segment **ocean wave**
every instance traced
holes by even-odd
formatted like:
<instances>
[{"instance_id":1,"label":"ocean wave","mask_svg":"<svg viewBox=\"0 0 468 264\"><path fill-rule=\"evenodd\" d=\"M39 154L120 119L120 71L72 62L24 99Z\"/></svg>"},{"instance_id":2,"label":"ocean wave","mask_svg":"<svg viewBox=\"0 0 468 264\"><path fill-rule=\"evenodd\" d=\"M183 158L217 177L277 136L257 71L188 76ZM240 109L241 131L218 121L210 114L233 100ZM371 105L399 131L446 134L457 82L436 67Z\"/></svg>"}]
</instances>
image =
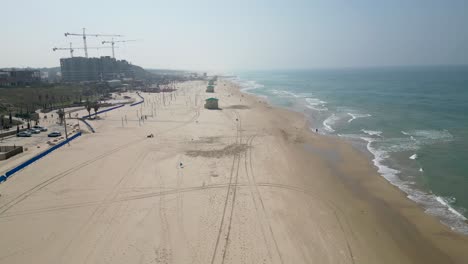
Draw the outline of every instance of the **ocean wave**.
<instances>
[{"instance_id":1,"label":"ocean wave","mask_svg":"<svg viewBox=\"0 0 468 264\"><path fill-rule=\"evenodd\" d=\"M332 127L332 125L336 123L339 119L339 117L335 114L333 114L327 118L323 121L323 125L327 131L331 132L335 132L335 131Z\"/></svg>"},{"instance_id":2,"label":"ocean wave","mask_svg":"<svg viewBox=\"0 0 468 264\"><path fill-rule=\"evenodd\" d=\"M411 140L413 139L407 138L386 138L378 141L379 148L387 152L391 153L395 153L407 151L414 151L419 150L422 144L422 142Z\"/></svg>"},{"instance_id":3,"label":"ocean wave","mask_svg":"<svg viewBox=\"0 0 468 264\"><path fill-rule=\"evenodd\" d=\"M262 88L265 86L254 81L240 81L239 84L241 87L241 91L243 92L247 92L251 90Z\"/></svg>"},{"instance_id":4,"label":"ocean wave","mask_svg":"<svg viewBox=\"0 0 468 264\"><path fill-rule=\"evenodd\" d=\"M306 107L313 110L320 111L326 111L329 109L325 106L327 102L321 100L316 98L310 97L306 98L305 99L306 103Z\"/></svg>"},{"instance_id":5,"label":"ocean wave","mask_svg":"<svg viewBox=\"0 0 468 264\"><path fill-rule=\"evenodd\" d=\"M350 116L352 117L348 120L348 123L350 123L354 120L360 118L370 117L373 116L369 114L365 114L351 113L346 113Z\"/></svg>"},{"instance_id":6,"label":"ocean wave","mask_svg":"<svg viewBox=\"0 0 468 264\"><path fill-rule=\"evenodd\" d=\"M453 139L453 135L447 130L413 130L409 131L401 131L402 134L412 137L414 140L421 139L425 139L433 141L436 140L444 140L444 141Z\"/></svg>"},{"instance_id":7,"label":"ocean wave","mask_svg":"<svg viewBox=\"0 0 468 264\"><path fill-rule=\"evenodd\" d=\"M437 196L431 193L427 193L403 186L401 189L407 193L409 198L414 201L426 208L425 212L429 214L433 215L439 218L441 222L448 226L453 230L457 231L466 235L468 234L468 225L464 222L468 220L461 211L463 209L455 209L453 205L454 201L454 197L445 197Z\"/></svg>"},{"instance_id":8,"label":"ocean wave","mask_svg":"<svg viewBox=\"0 0 468 264\"><path fill-rule=\"evenodd\" d=\"M299 95L289 91L283 90L272 89L268 91L272 93L272 94L284 97L295 98L299 98L302 96L299 96Z\"/></svg>"},{"instance_id":9,"label":"ocean wave","mask_svg":"<svg viewBox=\"0 0 468 264\"><path fill-rule=\"evenodd\" d=\"M379 136L379 137L381 136L383 132L381 131L377 131L369 130L361 129L361 131L371 136Z\"/></svg>"},{"instance_id":10,"label":"ocean wave","mask_svg":"<svg viewBox=\"0 0 468 264\"><path fill-rule=\"evenodd\" d=\"M409 159L413 160L417 159L418 155L417 157L417 154L414 154L410 156Z\"/></svg>"},{"instance_id":11,"label":"ocean wave","mask_svg":"<svg viewBox=\"0 0 468 264\"><path fill-rule=\"evenodd\" d=\"M401 171L391 168L383 163L385 159L389 158L388 152L385 151L374 147L372 143L376 142L376 139L374 138L365 137L361 137L361 139L367 142L367 148L369 152L373 154L374 158L373 161L372 159L374 165L378 168L378 172L385 178L391 182L395 181L397 176L400 172Z\"/></svg>"},{"instance_id":12,"label":"ocean wave","mask_svg":"<svg viewBox=\"0 0 468 264\"><path fill-rule=\"evenodd\" d=\"M455 202L455 198L442 198L431 193L427 193L414 188L410 182L405 182L399 178L400 171L384 164L384 161L389 157L389 153L386 151L372 145L380 140L375 138L365 137L361 137L361 139L367 142L367 150L374 155L373 164L376 166L379 173L392 184L396 186L407 194L407 197L426 208L426 212L439 218L441 222L452 228L452 229L464 234L468 234L468 226L465 222L467 220L459 210L457 210L450 204ZM420 168L419 172L423 172L422 168Z\"/></svg>"}]
</instances>

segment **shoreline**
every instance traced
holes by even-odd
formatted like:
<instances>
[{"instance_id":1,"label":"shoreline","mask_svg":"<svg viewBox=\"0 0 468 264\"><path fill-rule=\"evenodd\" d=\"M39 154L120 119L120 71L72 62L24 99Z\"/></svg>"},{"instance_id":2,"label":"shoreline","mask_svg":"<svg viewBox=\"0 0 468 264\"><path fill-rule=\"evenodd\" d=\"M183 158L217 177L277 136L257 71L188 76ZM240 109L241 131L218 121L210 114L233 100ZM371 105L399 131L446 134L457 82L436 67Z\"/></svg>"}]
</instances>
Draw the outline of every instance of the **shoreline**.
<instances>
[{"instance_id":1,"label":"shoreline","mask_svg":"<svg viewBox=\"0 0 468 264\"><path fill-rule=\"evenodd\" d=\"M336 116L333 114L323 121L323 125L325 132L320 131L319 133L324 136L333 137L348 142L357 150L367 156L377 170L380 176L384 178L389 184L396 187L405 194L406 198L414 202L425 211L426 214L436 217L441 223L457 233L468 236L468 219L461 213L454 208L446 201L444 197L433 194L431 190L418 187L416 188L408 186L408 182L399 178L398 174L402 173L401 168L395 169L393 165L385 164L385 160L375 148L370 145L377 140L374 135L380 136L381 132L364 130L363 132L368 135L357 138L348 137L338 134L332 134L336 131L327 123ZM302 114L310 123L310 131L315 134L313 117L307 115L305 110L302 110L298 107L276 105L266 96L253 93L249 91L264 86L254 82L253 87L248 87L252 81L245 81L226 79L239 87L240 92L264 100L271 106ZM348 113L351 117L348 123L358 118L372 116L369 114L358 116ZM414 160L416 153L409 158ZM418 170L422 171L422 167ZM244 84L249 82L249 85ZM314 99L321 102L319 99Z\"/></svg>"},{"instance_id":2,"label":"shoreline","mask_svg":"<svg viewBox=\"0 0 468 264\"><path fill-rule=\"evenodd\" d=\"M309 125L305 127L305 133L313 137L318 137L325 141L329 141L330 148L339 148L340 144L348 145L359 155L366 159L372 175L377 175L372 180L365 176L365 181L371 180L375 182L368 184L364 184L367 191L371 193L373 197L370 199L376 199L375 203L389 205L405 218L419 233L424 234L425 239L428 239L431 243L435 244L446 252L455 251L459 253L463 252L463 246L457 245L457 241L462 242L468 246L468 236L455 230L447 224L443 223L437 216L426 212L424 208L414 200L410 198L408 194L397 185L393 183L378 172L378 168L374 163L375 155L368 149L363 150L353 145L353 142L337 135L317 134L311 129L313 125L304 113L287 107L272 105L267 98L251 93L242 89L241 85L233 81L227 80L238 88L239 93L252 97L252 100L258 100L263 101L273 109L279 109L290 113L294 115L299 115L297 118L305 119ZM346 181L351 186L357 186L351 181L362 181L362 179L345 178L344 174L342 180ZM445 234L442 236L449 241L441 241L441 234ZM460 254L466 256L461 259L468 259L468 254ZM451 248L459 246L457 251ZM358 196L360 194L354 193Z\"/></svg>"}]
</instances>

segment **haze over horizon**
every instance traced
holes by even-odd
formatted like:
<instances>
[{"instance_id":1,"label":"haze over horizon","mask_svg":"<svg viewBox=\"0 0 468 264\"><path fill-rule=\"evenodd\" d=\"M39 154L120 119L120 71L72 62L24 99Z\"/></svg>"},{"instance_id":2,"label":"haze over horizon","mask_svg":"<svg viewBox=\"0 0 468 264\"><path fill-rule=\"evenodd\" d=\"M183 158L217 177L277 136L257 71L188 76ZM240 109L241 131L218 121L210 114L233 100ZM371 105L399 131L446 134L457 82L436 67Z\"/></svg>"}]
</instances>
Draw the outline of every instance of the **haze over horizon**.
<instances>
[{"instance_id":1,"label":"haze over horizon","mask_svg":"<svg viewBox=\"0 0 468 264\"><path fill-rule=\"evenodd\" d=\"M403 1L375 1L365 0L352 2L346 1L195 1L102 1L96 2L87 0L79 2L46 0L42 1L2 1L2 9L10 11L3 13L3 21L7 21L7 25L1 28L2 43L0 51L0 67L58 67L60 57L69 57L69 51L52 51L52 47L68 47L70 41L76 47L83 47L82 37L64 37L65 32L81 33L84 26L90 34L123 34L125 39L135 39L139 41L117 44L116 57L146 68L231 71L249 69L283 69L356 67L408 65L468 64L468 15L468 3L462 0L444 1L429 0ZM90 57L111 55L111 49L89 50ZM110 39L88 37L88 47L102 46L100 41ZM83 50L75 50L75 56L84 56Z\"/></svg>"}]
</instances>

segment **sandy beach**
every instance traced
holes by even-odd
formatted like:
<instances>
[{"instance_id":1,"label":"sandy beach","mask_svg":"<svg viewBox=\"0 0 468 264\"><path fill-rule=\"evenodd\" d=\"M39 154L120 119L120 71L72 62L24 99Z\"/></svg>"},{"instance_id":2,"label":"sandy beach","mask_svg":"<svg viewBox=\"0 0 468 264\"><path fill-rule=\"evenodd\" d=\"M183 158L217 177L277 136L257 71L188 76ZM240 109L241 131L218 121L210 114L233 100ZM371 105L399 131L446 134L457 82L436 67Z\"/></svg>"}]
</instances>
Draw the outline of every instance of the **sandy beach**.
<instances>
[{"instance_id":1,"label":"sandy beach","mask_svg":"<svg viewBox=\"0 0 468 264\"><path fill-rule=\"evenodd\" d=\"M434 217L430 216L377 173L368 156L358 151L345 141L311 132L307 121L301 114L270 106L261 99L240 92L236 85L226 80L218 80L214 94L205 94L206 82L200 81L181 83L175 93L142 93L145 103L132 107L128 105L101 115L99 119L90 121L97 133L87 132L71 143L19 172L0 185L0 263L374 263L468 263L468 238L453 232ZM204 100L210 97L219 98L220 110L203 109Z\"/></svg>"}]
</instances>

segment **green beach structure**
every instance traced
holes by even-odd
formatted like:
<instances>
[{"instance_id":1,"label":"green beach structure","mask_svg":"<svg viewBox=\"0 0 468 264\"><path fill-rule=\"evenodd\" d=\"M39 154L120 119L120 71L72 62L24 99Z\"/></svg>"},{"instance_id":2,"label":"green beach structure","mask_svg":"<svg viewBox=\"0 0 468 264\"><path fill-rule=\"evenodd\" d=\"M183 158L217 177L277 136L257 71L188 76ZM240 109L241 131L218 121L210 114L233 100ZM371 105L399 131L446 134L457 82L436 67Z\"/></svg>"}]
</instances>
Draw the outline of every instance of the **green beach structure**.
<instances>
[{"instance_id":1,"label":"green beach structure","mask_svg":"<svg viewBox=\"0 0 468 264\"><path fill-rule=\"evenodd\" d=\"M214 93L214 86L212 85L208 85L206 91L206 92L210 93Z\"/></svg>"},{"instance_id":2,"label":"green beach structure","mask_svg":"<svg viewBox=\"0 0 468 264\"><path fill-rule=\"evenodd\" d=\"M216 98L209 98L205 100L205 105L203 106L207 109L219 109L218 106L218 101L220 101Z\"/></svg>"}]
</instances>

